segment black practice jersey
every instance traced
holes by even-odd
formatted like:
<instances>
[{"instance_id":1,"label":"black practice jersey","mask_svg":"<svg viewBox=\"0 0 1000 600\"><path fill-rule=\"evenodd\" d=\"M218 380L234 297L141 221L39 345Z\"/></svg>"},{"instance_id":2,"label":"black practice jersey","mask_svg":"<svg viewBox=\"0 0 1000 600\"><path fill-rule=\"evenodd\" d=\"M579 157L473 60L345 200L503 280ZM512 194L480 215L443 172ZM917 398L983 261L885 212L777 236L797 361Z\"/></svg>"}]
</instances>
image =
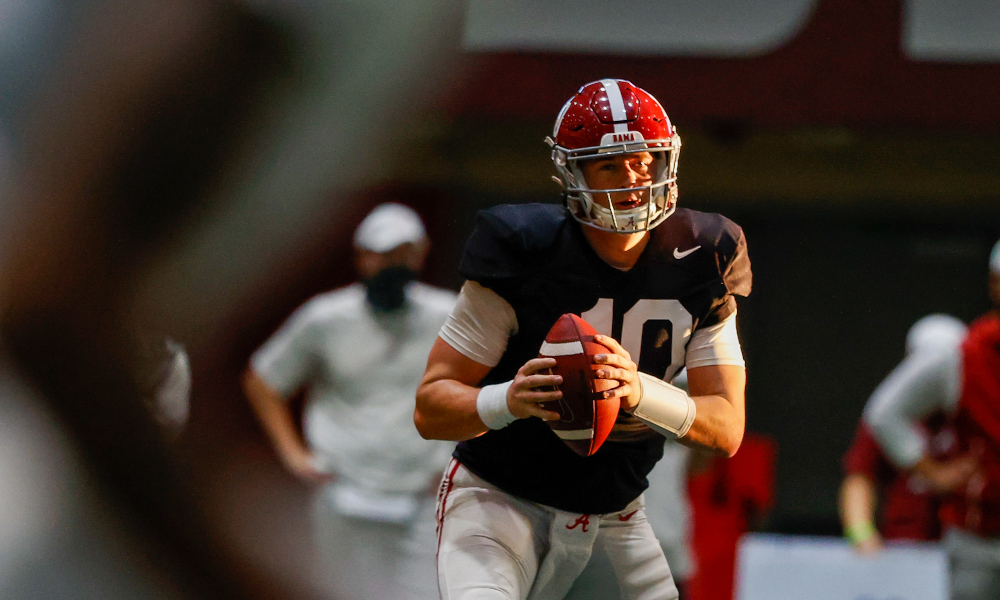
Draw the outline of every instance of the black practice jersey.
<instances>
[{"instance_id":1,"label":"black practice jersey","mask_svg":"<svg viewBox=\"0 0 1000 600\"><path fill-rule=\"evenodd\" d=\"M751 272L742 228L720 215L680 209L650 232L651 238L634 268L623 272L605 263L588 244L579 225L562 206L551 204L503 205L480 212L461 263L460 274L496 292L513 307L519 331L509 339L505 354L480 385L510 381L525 362L536 357L548 330L563 313L579 314L599 332L613 336L628 350L641 371L670 381L683 366L687 347L694 330L716 324L736 310L733 294L747 296L751 287ZM568 448L543 421L533 416L458 444L454 456L477 475L513 495L559 509L587 514L600 514L621 510L647 487L646 476L662 456L664 439L636 418L622 411L608 440L591 457L581 457Z\"/></svg>"}]
</instances>

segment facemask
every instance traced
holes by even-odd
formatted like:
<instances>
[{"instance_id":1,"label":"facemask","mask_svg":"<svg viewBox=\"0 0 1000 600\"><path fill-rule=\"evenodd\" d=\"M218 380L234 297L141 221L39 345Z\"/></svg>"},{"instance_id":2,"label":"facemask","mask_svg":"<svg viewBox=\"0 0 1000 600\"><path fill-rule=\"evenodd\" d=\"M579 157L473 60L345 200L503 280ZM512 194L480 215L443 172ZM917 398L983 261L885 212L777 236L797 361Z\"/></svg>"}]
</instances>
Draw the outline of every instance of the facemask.
<instances>
[{"instance_id":1,"label":"facemask","mask_svg":"<svg viewBox=\"0 0 1000 600\"><path fill-rule=\"evenodd\" d=\"M379 311L389 311L401 308L405 301L405 289L408 283L416 279L416 273L404 266L393 266L382 270L364 282L366 287L367 299L374 308Z\"/></svg>"}]
</instances>

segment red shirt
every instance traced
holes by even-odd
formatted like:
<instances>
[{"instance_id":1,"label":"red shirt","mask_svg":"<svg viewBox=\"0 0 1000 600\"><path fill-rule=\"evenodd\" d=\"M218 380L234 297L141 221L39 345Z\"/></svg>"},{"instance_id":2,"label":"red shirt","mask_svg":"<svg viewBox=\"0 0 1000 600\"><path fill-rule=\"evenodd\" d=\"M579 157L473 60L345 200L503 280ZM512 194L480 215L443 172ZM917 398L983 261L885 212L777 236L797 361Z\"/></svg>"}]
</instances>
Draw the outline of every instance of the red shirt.
<instances>
[{"instance_id":1,"label":"red shirt","mask_svg":"<svg viewBox=\"0 0 1000 600\"><path fill-rule=\"evenodd\" d=\"M732 600L735 562L737 542L755 517L762 517L773 504L776 444L769 438L747 432L737 453L733 458L712 458L706 470L689 475L688 486L692 512L692 548L695 558L696 570L686 589L691 600Z\"/></svg>"},{"instance_id":2,"label":"red shirt","mask_svg":"<svg viewBox=\"0 0 1000 600\"><path fill-rule=\"evenodd\" d=\"M943 523L960 527L984 537L1000 537L1000 316L990 313L972 323L967 337L962 346L962 388L955 420L958 436L957 453L975 452L979 455L980 471L970 482L966 489L945 498L941 513Z\"/></svg>"}]
</instances>

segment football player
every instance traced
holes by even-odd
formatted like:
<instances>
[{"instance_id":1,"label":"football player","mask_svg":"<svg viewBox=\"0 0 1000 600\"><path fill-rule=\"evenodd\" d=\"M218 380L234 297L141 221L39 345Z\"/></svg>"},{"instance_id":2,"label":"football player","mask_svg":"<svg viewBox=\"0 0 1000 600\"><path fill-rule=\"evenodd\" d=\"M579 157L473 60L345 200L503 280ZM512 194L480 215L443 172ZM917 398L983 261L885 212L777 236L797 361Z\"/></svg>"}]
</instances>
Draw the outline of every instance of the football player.
<instances>
[{"instance_id":1,"label":"football player","mask_svg":"<svg viewBox=\"0 0 1000 600\"><path fill-rule=\"evenodd\" d=\"M500 206L480 212L460 266L466 283L430 354L424 378L418 390L415 423L424 437L460 441L442 482L438 500L438 578L442 598L562 598L586 564L594 544L600 540L611 556L623 597L664 600L678 595L662 550L645 518L642 495L648 474L663 452L663 435L692 446L735 454L744 432L744 362L736 331L736 295L748 295L752 283L743 230L724 217L677 207L677 169L680 139L658 100L629 81L606 79L585 85L562 107L549 143L565 203ZM581 457L568 448L543 421L560 417L538 405L560 397L558 376L544 374L556 360L535 358L549 328L563 313L578 313L601 334L595 339L608 350L594 357L601 378L619 382L607 395L620 397L623 409L607 442L591 457ZM665 383L686 365L690 394Z\"/></svg>"}]
</instances>

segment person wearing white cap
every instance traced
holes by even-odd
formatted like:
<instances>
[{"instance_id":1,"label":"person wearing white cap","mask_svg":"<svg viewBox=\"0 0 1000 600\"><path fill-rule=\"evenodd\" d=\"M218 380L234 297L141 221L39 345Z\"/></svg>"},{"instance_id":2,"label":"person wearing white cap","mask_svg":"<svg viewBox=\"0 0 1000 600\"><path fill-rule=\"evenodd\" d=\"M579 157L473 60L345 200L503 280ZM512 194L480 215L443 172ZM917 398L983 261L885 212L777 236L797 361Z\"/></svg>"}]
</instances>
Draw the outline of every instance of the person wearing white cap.
<instances>
[{"instance_id":1,"label":"person wearing white cap","mask_svg":"<svg viewBox=\"0 0 1000 600\"><path fill-rule=\"evenodd\" d=\"M362 281L317 296L298 309L252 357L243 382L244 390L285 466L299 478L316 485L314 512L318 581L334 597L345 600L438 598L435 575L434 487L454 445L421 439L413 423L414 398L429 351L457 296L452 292L415 282L430 247L421 220L411 208L390 202L376 207L357 228L354 238L355 264ZM307 392L302 439L286 401L303 388Z\"/></svg>"},{"instance_id":2,"label":"person wearing white cap","mask_svg":"<svg viewBox=\"0 0 1000 600\"><path fill-rule=\"evenodd\" d=\"M1000 597L1000 241L992 249L989 264L989 289L992 308L972 323L958 351L927 354L903 372L893 373L897 381L870 402L865 411L864 418L886 454L898 468L918 474L942 497L941 518L944 533L943 542L950 561L951 600L969 600ZM955 430L955 448L944 458L933 457L927 437L918 426L919 422L935 411L944 411Z\"/></svg>"}]
</instances>

